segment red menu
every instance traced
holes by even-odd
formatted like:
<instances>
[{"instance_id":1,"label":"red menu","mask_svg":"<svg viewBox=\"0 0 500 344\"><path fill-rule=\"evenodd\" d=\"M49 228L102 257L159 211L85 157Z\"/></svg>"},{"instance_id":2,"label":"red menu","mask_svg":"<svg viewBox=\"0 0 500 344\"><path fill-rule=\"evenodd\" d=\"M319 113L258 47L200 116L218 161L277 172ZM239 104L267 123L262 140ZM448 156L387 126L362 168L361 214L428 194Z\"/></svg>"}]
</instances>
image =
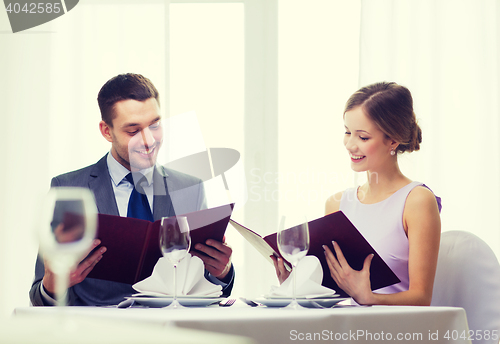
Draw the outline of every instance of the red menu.
<instances>
[{"instance_id":1,"label":"red menu","mask_svg":"<svg viewBox=\"0 0 500 344\"><path fill-rule=\"evenodd\" d=\"M107 251L103 255L103 257L87 277L124 283L133 284L150 276L156 263L162 254L159 244L159 232L161 220L153 222L145 220L103 214L99 214L97 236L101 241L101 245L106 247ZM205 243L209 238L222 242L233 208L233 204L229 204L218 207L185 214L190 228L191 242L191 253L197 243Z\"/></svg>"},{"instance_id":2,"label":"red menu","mask_svg":"<svg viewBox=\"0 0 500 344\"><path fill-rule=\"evenodd\" d=\"M310 241L310 247L307 255L315 255L319 260L323 269L323 278L322 285L335 290L339 294L343 297L348 296L343 290L339 288L331 276L324 253L323 245L327 245L335 255L335 252L333 248L332 241L336 241L340 247L344 256L351 267L356 270L362 270L365 258L370 254L374 254L370 269L370 278L372 291L374 290L394 284L399 283L400 280L344 214L343 212L339 211L308 222ZM277 245L277 233L271 234L262 238L260 235L232 220L230 220L231 225L263 255L272 263L271 256L281 257Z\"/></svg>"}]
</instances>

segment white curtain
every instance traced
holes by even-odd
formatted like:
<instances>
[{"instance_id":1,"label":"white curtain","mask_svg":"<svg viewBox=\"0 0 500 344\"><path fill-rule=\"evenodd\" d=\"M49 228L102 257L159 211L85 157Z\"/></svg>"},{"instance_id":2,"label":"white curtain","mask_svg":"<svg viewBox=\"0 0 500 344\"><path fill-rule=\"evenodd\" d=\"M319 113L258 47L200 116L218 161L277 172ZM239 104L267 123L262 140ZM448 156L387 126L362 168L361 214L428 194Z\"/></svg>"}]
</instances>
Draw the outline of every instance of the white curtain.
<instances>
[{"instance_id":1,"label":"white curtain","mask_svg":"<svg viewBox=\"0 0 500 344\"><path fill-rule=\"evenodd\" d=\"M48 189L48 151L50 132L48 120L49 108L49 70L46 66L51 62L48 50L51 41L47 35L29 34L17 36L7 33L0 33L0 117L3 124L3 132L0 136L0 144L3 149L0 165L0 179L2 183L0 195L0 317L9 316L15 306L27 306L27 295L33 274L36 255L35 225L42 193ZM7 22L0 20L1 30L11 30Z\"/></svg>"},{"instance_id":2,"label":"white curtain","mask_svg":"<svg viewBox=\"0 0 500 344\"><path fill-rule=\"evenodd\" d=\"M487 242L500 257L500 194L499 190L500 162L499 122L500 112L499 102L500 88L500 4L499 0L463 1L437 0L364 0L361 7L360 60L360 86L381 80L394 81L408 87L413 95L416 114L423 131L423 140L420 152L410 154L401 158L403 172L413 179L426 183L443 200L442 231L463 230L472 232Z\"/></svg>"},{"instance_id":3,"label":"white curtain","mask_svg":"<svg viewBox=\"0 0 500 344\"><path fill-rule=\"evenodd\" d=\"M51 177L94 163L110 149L109 143L101 137L98 127L100 115L97 103L97 94L101 86L110 78L120 73L133 72L147 75L163 94L165 87L164 50L165 31L164 6L160 1L140 5L126 4L117 5L94 2L95 7L82 3L60 18L25 32L11 33L6 11L0 10L0 95L1 117L4 129L0 141L3 151L0 173L3 186L0 196L0 314L9 316L14 308L29 305L28 293L32 281L38 244L37 236L40 204L49 188Z\"/></svg>"}]
</instances>

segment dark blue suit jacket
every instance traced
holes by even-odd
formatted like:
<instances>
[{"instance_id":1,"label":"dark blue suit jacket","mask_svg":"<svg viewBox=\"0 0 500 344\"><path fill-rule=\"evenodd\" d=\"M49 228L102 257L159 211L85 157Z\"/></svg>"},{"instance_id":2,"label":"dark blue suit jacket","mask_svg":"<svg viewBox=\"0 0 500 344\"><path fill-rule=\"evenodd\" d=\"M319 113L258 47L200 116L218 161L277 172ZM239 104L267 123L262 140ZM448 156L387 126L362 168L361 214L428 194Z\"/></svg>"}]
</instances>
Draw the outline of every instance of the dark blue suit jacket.
<instances>
[{"instance_id":1,"label":"dark blue suit jacket","mask_svg":"<svg viewBox=\"0 0 500 344\"><path fill-rule=\"evenodd\" d=\"M206 202L204 190L201 180L192 176L160 166L155 169L153 176L154 199L153 204L153 215L155 221L163 217L191 212L206 208ZM99 213L113 215L119 214L107 165L107 154L95 164L76 171L71 172L52 178L51 187L69 186L89 188L94 194L97 208ZM126 296L136 293L131 285L108 281L87 278L82 282L70 288L68 292L68 305L114 305L124 300ZM40 291L40 287L44 274L44 268L43 259L38 256L35 268L35 277L29 294L33 305L46 305ZM234 272L231 267L231 281L223 289L223 295L228 296L231 292L234 280Z\"/></svg>"}]
</instances>

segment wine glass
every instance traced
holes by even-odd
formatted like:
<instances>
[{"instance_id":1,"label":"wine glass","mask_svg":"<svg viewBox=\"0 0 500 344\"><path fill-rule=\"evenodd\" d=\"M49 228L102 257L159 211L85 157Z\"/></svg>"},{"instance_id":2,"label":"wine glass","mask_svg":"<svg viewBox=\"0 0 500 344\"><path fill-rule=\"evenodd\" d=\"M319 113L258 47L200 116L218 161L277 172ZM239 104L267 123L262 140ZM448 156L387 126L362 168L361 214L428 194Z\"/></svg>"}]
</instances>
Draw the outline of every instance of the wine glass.
<instances>
[{"instance_id":1,"label":"wine glass","mask_svg":"<svg viewBox=\"0 0 500 344\"><path fill-rule=\"evenodd\" d=\"M191 243L190 231L187 219L185 216L175 216L173 217L165 217L161 219L160 230L160 246L163 256L171 262L174 268L174 294L172 303L167 308L185 308L177 301L177 267L180 261L186 256L190 249Z\"/></svg>"},{"instance_id":2,"label":"wine glass","mask_svg":"<svg viewBox=\"0 0 500 344\"><path fill-rule=\"evenodd\" d=\"M69 283L69 273L84 256L91 246L96 234L97 224L97 210L92 192L87 188L65 187L59 187L50 189L43 203L41 218L42 220L39 235L41 252L45 260L55 275L56 279L55 293L58 306L65 306L67 302L67 291Z\"/></svg>"},{"instance_id":3,"label":"wine glass","mask_svg":"<svg viewBox=\"0 0 500 344\"><path fill-rule=\"evenodd\" d=\"M277 236L277 240L278 248L283 258L289 262L293 266L292 273L293 282L292 289L292 302L285 308L294 309L304 308L297 303L296 296L296 282L297 266L300 260L307 255L309 247L309 229L307 220L305 216L283 216L281 219L279 229Z\"/></svg>"}]
</instances>

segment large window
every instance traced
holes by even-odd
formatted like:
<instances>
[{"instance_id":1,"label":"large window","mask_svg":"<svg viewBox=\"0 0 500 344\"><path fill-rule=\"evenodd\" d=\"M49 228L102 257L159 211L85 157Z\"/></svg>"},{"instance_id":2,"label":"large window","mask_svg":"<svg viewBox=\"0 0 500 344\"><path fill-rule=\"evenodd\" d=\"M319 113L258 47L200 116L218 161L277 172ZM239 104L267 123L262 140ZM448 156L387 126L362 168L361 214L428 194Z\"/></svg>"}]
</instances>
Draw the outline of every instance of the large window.
<instances>
[{"instance_id":1,"label":"large window","mask_svg":"<svg viewBox=\"0 0 500 344\"><path fill-rule=\"evenodd\" d=\"M277 180L279 185L278 192L274 195L273 200L279 202L279 213L303 212L310 220L324 215L325 200L331 195L353 185L354 181L345 149L342 143L344 128L342 115L345 101L358 87L359 41L359 21L360 1L337 1L321 0L309 1L305 7L303 1L292 0L279 1L279 109L278 156L279 162Z\"/></svg>"},{"instance_id":2,"label":"large window","mask_svg":"<svg viewBox=\"0 0 500 344\"><path fill-rule=\"evenodd\" d=\"M244 130L243 126L244 110L244 9L243 3L202 4L198 3L172 3L169 9L169 71L167 77L169 85L168 105L170 117L180 116L197 119L197 123L185 122L194 126L193 130L184 130L176 136L179 142L168 140L170 153L177 156L182 154L174 154L173 150L182 150L184 155L196 153L202 149L213 148L230 148L244 154ZM210 188L222 185L214 181L206 181L209 207L228 200L224 190L222 199L218 194L217 190ZM202 136L204 148L197 144L191 145L189 139L198 142L194 136Z\"/></svg>"}]
</instances>

